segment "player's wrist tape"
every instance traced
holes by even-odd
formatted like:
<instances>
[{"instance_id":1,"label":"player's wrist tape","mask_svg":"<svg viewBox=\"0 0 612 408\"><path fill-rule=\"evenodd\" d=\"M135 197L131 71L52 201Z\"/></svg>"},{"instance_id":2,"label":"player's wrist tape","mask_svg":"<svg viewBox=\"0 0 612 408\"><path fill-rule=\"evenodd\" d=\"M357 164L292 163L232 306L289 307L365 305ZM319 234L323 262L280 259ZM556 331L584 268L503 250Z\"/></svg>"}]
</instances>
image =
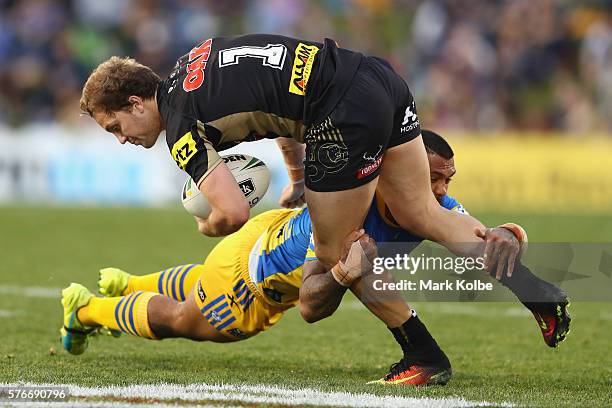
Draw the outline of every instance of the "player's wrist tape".
<instances>
[{"instance_id":1,"label":"player's wrist tape","mask_svg":"<svg viewBox=\"0 0 612 408\"><path fill-rule=\"evenodd\" d=\"M352 280L348 279L347 277L347 273L340 265L340 261L338 264L334 265L330 271L335 281L339 284L344 287L348 287L352 284Z\"/></svg>"},{"instance_id":2,"label":"player's wrist tape","mask_svg":"<svg viewBox=\"0 0 612 408\"><path fill-rule=\"evenodd\" d=\"M341 285L347 287L351 286L353 282L360 278L365 273L372 268L372 264L367 257L359 241L352 242L352 244L346 259L346 262L339 261L330 271L335 280Z\"/></svg>"},{"instance_id":3,"label":"player's wrist tape","mask_svg":"<svg viewBox=\"0 0 612 408\"><path fill-rule=\"evenodd\" d=\"M503 228L509 231L516 237L519 242L521 249L520 254L524 253L527 248L528 242L528 237L526 232L524 228L517 224L513 223L505 223L497 227L499 228Z\"/></svg>"}]
</instances>

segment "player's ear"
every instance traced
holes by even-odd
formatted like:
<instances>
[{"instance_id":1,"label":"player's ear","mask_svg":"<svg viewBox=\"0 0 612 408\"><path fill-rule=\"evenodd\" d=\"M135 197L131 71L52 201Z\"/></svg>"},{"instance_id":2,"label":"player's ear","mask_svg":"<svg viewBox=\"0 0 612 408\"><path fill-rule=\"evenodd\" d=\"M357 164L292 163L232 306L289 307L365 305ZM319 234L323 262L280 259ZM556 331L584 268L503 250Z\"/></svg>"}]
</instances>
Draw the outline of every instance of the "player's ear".
<instances>
[{"instance_id":1,"label":"player's ear","mask_svg":"<svg viewBox=\"0 0 612 408\"><path fill-rule=\"evenodd\" d=\"M144 103L142 98L138 96L134 95L133 95L128 98L128 100L132 106L132 108L139 112L140 113L144 112Z\"/></svg>"}]
</instances>

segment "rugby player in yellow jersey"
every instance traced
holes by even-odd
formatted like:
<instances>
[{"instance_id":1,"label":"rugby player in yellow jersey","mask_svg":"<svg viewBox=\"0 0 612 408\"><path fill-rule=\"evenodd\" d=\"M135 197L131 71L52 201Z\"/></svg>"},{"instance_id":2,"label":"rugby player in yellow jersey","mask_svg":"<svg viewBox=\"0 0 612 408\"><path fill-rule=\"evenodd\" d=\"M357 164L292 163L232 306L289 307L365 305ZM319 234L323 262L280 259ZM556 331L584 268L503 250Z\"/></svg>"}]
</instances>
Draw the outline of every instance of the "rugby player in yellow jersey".
<instances>
[{"instance_id":1,"label":"rugby player in yellow jersey","mask_svg":"<svg viewBox=\"0 0 612 408\"><path fill-rule=\"evenodd\" d=\"M135 276L114 268L103 269L100 274L99 289L107 298L95 297L81 285L73 284L63 291L64 321L62 336L64 348L74 354L80 354L86 350L89 333L101 326L151 339L178 337L201 341L228 342L249 338L275 324L286 310L300 303L300 312L306 321L313 322L329 316L336 310L348 286L339 284L341 279L324 270L317 270L311 238L312 230L308 209L290 210L271 210L253 218L238 232L227 237L212 250L203 265L192 264L179 266L145 276ZM383 301L368 299L365 279L356 279L349 287L365 305L386 324L403 351L404 358L392 366L390 373L377 382L388 384L445 384L451 376L450 363L424 325L401 297L389 293ZM424 131L424 138L430 162L432 190L442 206L455 211L466 212L458 202L446 195L449 182L455 171L452 150L442 138L432 132ZM412 243L415 247L422 239L398 228L382 200L375 199L364 224L366 231L378 240ZM563 313L557 316L555 311L543 313L550 325L543 333L548 344L561 342L568 330L569 318L565 296L559 291L555 304L547 307L558 307ZM350 257L354 241L359 239L365 255L370 261L376 254L376 247L369 235L356 231L348 235L343 244L342 259L348 269L362 266ZM533 287L538 286L550 291L552 286L534 277L525 267L520 267L511 279L521 279ZM504 276L502 282L511 288L521 300L521 290L514 288L509 278ZM392 279L387 273L376 278Z\"/></svg>"}]
</instances>

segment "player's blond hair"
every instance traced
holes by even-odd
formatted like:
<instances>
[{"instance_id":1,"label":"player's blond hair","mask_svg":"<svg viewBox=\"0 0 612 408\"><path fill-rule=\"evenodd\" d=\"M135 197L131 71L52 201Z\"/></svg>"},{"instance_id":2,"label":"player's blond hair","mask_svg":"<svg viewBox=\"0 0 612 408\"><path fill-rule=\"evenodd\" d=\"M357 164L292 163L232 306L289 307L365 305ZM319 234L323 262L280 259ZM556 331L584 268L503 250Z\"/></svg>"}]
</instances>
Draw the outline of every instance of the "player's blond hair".
<instances>
[{"instance_id":1,"label":"player's blond hair","mask_svg":"<svg viewBox=\"0 0 612 408\"><path fill-rule=\"evenodd\" d=\"M137 62L131 58L121 58L114 56L98 66L92 73L84 85L80 101L80 107L81 111L93 116L94 112L103 112L108 114L126 108L131 105L128 99L132 94L147 99L153 98L161 78L150 68Z\"/></svg>"}]
</instances>

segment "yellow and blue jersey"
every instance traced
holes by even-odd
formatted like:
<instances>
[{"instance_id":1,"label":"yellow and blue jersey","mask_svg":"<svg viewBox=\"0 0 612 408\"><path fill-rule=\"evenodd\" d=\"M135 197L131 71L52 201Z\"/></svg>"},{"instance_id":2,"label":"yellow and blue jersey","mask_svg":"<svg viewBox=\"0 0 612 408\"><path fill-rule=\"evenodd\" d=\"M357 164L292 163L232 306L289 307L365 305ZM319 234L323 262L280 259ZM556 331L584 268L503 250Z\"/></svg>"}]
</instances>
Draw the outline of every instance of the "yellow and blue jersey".
<instances>
[{"instance_id":1,"label":"yellow and blue jersey","mask_svg":"<svg viewBox=\"0 0 612 408\"><path fill-rule=\"evenodd\" d=\"M249 262L249 273L251 280L263 293L266 299L277 305L290 307L296 304L299 298L299 287L301 283L302 270L312 230L308 208L298 210L279 210L279 215L270 224L251 250Z\"/></svg>"},{"instance_id":2,"label":"yellow and blue jersey","mask_svg":"<svg viewBox=\"0 0 612 408\"><path fill-rule=\"evenodd\" d=\"M279 215L271 222L266 230L252 248L249 263L249 274L252 281L274 305L291 306L298 302L299 296L299 287L301 283L302 269L304 262L317 259L314 252L314 241L312 237L312 227L308 207L300 210L279 210ZM377 242L409 243L416 247L424 238L412 234L397 225L379 195L376 194L364 222L364 230ZM449 196L444 196L440 203L445 208L467 214L464 208L457 200Z\"/></svg>"},{"instance_id":3,"label":"yellow and blue jersey","mask_svg":"<svg viewBox=\"0 0 612 408\"><path fill-rule=\"evenodd\" d=\"M204 263L203 271L192 292L198 307L211 325L232 340L248 338L273 325L281 318L285 310L296 305L299 300L303 263L315 259L311 220L308 208L297 210L278 209L263 213L251 219L238 231L222 240L211 252ZM423 240L398 227L379 198L375 198L365 220L364 229L378 242L400 242L417 244ZM459 203L450 197L445 197L441 203L445 208L465 212Z\"/></svg>"},{"instance_id":4,"label":"yellow and blue jersey","mask_svg":"<svg viewBox=\"0 0 612 408\"><path fill-rule=\"evenodd\" d=\"M386 242L387 243L405 243L410 245L404 249L409 252L425 239L413 234L401 228L397 223L379 194L376 193L365 219L363 227L366 233L378 243ZM459 212L464 214L468 214L462 205L453 197L446 195L441 200L441 206L449 210ZM305 261L315 260L317 259L314 252L314 241L310 240L306 258Z\"/></svg>"}]
</instances>

